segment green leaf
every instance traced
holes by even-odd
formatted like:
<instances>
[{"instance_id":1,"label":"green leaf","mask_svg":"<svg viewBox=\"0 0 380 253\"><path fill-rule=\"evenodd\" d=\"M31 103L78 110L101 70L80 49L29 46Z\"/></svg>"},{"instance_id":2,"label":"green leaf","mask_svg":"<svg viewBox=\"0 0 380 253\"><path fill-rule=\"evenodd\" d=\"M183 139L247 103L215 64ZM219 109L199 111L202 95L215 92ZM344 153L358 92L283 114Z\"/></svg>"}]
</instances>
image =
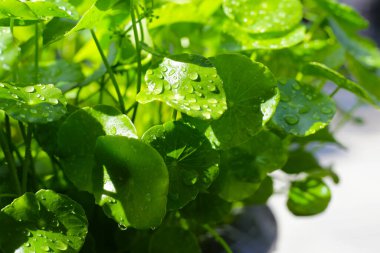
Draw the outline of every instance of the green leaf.
<instances>
[{"instance_id":1,"label":"green leaf","mask_svg":"<svg viewBox=\"0 0 380 253\"><path fill-rule=\"evenodd\" d=\"M371 40L360 37L354 32L350 31L349 29L345 28L339 23L335 20L331 18L329 22L338 40L344 47L352 57L354 57L357 61L366 66L370 68L380 68L380 52L377 47L375 43Z\"/></svg>"},{"instance_id":2,"label":"green leaf","mask_svg":"<svg viewBox=\"0 0 380 253\"><path fill-rule=\"evenodd\" d=\"M287 205L289 210L295 215L300 216L309 216L318 214L324 211L327 207L331 199L331 195L329 187L325 184L322 180L313 178L307 178L306 180L293 182L289 190Z\"/></svg>"},{"instance_id":3,"label":"green leaf","mask_svg":"<svg viewBox=\"0 0 380 253\"><path fill-rule=\"evenodd\" d=\"M79 18L79 16L76 10L69 2L62 0L45 0L41 1L27 0L28 1L23 1L35 14L38 18L39 19L43 19L47 17L58 17L71 19L75 20Z\"/></svg>"},{"instance_id":4,"label":"green leaf","mask_svg":"<svg viewBox=\"0 0 380 253\"><path fill-rule=\"evenodd\" d=\"M224 0L223 3L224 11L228 17L234 20L246 30L251 33L273 33L287 31L299 24L303 16L303 12L302 5L299 0L289 0L285 1L279 0L258 0L254 1L246 0Z\"/></svg>"},{"instance_id":5,"label":"green leaf","mask_svg":"<svg viewBox=\"0 0 380 253\"><path fill-rule=\"evenodd\" d=\"M179 227L165 227L156 231L153 235L150 241L149 252L152 253L201 253L200 247L199 247L197 239L193 233L187 230L185 230Z\"/></svg>"},{"instance_id":6,"label":"green leaf","mask_svg":"<svg viewBox=\"0 0 380 253\"><path fill-rule=\"evenodd\" d=\"M43 31L43 41L44 45L47 45L52 43L63 38L64 34L70 31L76 24L76 22L70 19L64 18L59 18L55 17L57 18L53 18L50 22L46 24L45 28Z\"/></svg>"},{"instance_id":7,"label":"green leaf","mask_svg":"<svg viewBox=\"0 0 380 253\"><path fill-rule=\"evenodd\" d=\"M34 20L38 18L35 14L24 1L14 0L7 0L5 1L1 1L0 9L0 13L8 17L9 18L21 18L27 20ZM9 25L9 20L8 23Z\"/></svg>"},{"instance_id":8,"label":"green leaf","mask_svg":"<svg viewBox=\"0 0 380 253\"><path fill-rule=\"evenodd\" d=\"M226 96L228 109L219 119L211 122L211 127L220 147L224 149L235 146L246 141L252 136L258 133L267 119L271 117L277 105L276 82L271 72L263 64L256 62L252 62L248 57L236 54L225 54L216 56L212 61L216 68L219 76L223 81L223 85Z\"/></svg>"},{"instance_id":9,"label":"green leaf","mask_svg":"<svg viewBox=\"0 0 380 253\"><path fill-rule=\"evenodd\" d=\"M94 175L93 175L96 164L94 154L97 137L105 135L119 135L133 138L137 138L136 130L129 118L113 107L104 105L99 105L92 108L86 107L76 111L67 118L58 131L58 146L57 151L61 159L66 176L70 179L78 189L93 192Z\"/></svg>"},{"instance_id":10,"label":"green leaf","mask_svg":"<svg viewBox=\"0 0 380 253\"><path fill-rule=\"evenodd\" d=\"M106 16L107 12L117 1L118 0L92 0L93 4L92 5L83 15L78 22L70 31L65 34L65 36L68 36L78 31L85 29L91 29L95 27L98 22L102 21L102 19Z\"/></svg>"},{"instance_id":11,"label":"green leaf","mask_svg":"<svg viewBox=\"0 0 380 253\"><path fill-rule=\"evenodd\" d=\"M155 126L151 128L143 135L142 139L158 150L164 159L169 172L170 179L168 201L168 209L173 210L180 209L190 201L195 199L199 191L206 190L218 175L218 171L219 155L217 151L213 150L210 144L205 137L201 135L198 131L180 122L168 122L163 125Z\"/></svg>"},{"instance_id":12,"label":"green leaf","mask_svg":"<svg viewBox=\"0 0 380 253\"><path fill-rule=\"evenodd\" d=\"M206 120L219 118L227 108L225 98L222 81L218 75L216 69L208 59L197 55L179 55L168 58L164 58L163 62L159 64L158 68L148 70L145 77L147 88L138 94L137 99L140 103L147 103L156 100L164 102L168 105L179 111L194 117L198 117Z\"/></svg>"},{"instance_id":13,"label":"green leaf","mask_svg":"<svg viewBox=\"0 0 380 253\"><path fill-rule=\"evenodd\" d=\"M166 26L175 23L183 22L200 23L206 22L215 11L220 7L222 0L191 0L184 3L179 3L169 2L154 10L154 15L158 17L157 19L152 19L152 22L149 23L149 28L154 28L162 26Z\"/></svg>"},{"instance_id":14,"label":"green leaf","mask_svg":"<svg viewBox=\"0 0 380 253\"><path fill-rule=\"evenodd\" d=\"M259 188L263 179L265 178L266 174L282 167L285 163L287 159L287 150L286 146L281 140L281 139L271 132L262 131L247 142L238 146L221 152L220 173L215 183L215 188L220 197L228 201L240 201L253 195Z\"/></svg>"},{"instance_id":15,"label":"green leaf","mask_svg":"<svg viewBox=\"0 0 380 253\"><path fill-rule=\"evenodd\" d=\"M192 201L181 210L181 214L185 219L189 219L193 220L197 223L202 224L215 224L223 221L229 215L232 208L232 204L220 198L216 195L207 193L200 193L195 200Z\"/></svg>"},{"instance_id":16,"label":"green leaf","mask_svg":"<svg viewBox=\"0 0 380 253\"><path fill-rule=\"evenodd\" d=\"M320 63L316 62L311 62L303 67L302 72L307 75L311 75L319 77L325 78L333 82L340 87L345 89L353 93L367 101L372 104L377 105L378 103L370 94L356 83L348 79L344 76L338 72Z\"/></svg>"},{"instance_id":17,"label":"green leaf","mask_svg":"<svg viewBox=\"0 0 380 253\"><path fill-rule=\"evenodd\" d=\"M160 225L166 213L167 197L169 181L168 171L162 158L158 152L154 149L140 140L132 139L122 136L103 136L98 138L96 145L95 152L97 161L105 166L104 174L109 174L104 179L102 187L98 189L94 189L96 201L105 209L106 214L114 219L121 225L126 227L129 224L134 227L140 229L146 229Z\"/></svg>"},{"instance_id":18,"label":"green leaf","mask_svg":"<svg viewBox=\"0 0 380 253\"><path fill-rule=\"evenodd\" d=\"M299 83L294 80L289 80L286 84L280 83L279 88L280 88L281 100L273 117L271 122L277 129L296 136L306 136L312 134L328 125L334 115L336 110L334 101L329 97L317 91L314 87Z\"/></svg>"},{"instance_id":19,"label":"green leaf","mask_svg":"<svg viewBox=\"0 0 380 253\"><path fill-rule=\"evenodd\" d=\"M265 49L269 49L273 50L291 47L298 44L304 40L305 36L306 28L302 25L298 26L291 30L280 33L274 34L271 33L267 34L251 34L247 32L243 29L237 25L231 22L226 22L223 28L225 33L231 36L235 40L238 45L233 51L242 50Z\"/></svg>"},{"instance_id":20,"label":"green leaf","mask_svg":"<svg viewBox=\"0 0 380 253\"><path fill-rule=\"evenodd\" d=\"M0 28L0 78L2 78L5 74L10 72L12 69L13 65L17 62L20 50L20 49L16 43L11 33L10 28Z\"/></svg>"},{"instance_id":21,"label":"green leaf","mask_svg":"<svg viewBox=\"0 0 380 253\"><path fill-rule=\"evenodd\" d=\"M341 3L337 2L334 0L316 0L315 2L322 8L331 15L335 18L343 22L347 23L347 25L353 26L358 29L364 29L368 27L368 21L364 18L354 9L348 5Z\"/></svg>"},{"instance_id":22,"label":"green leaf","mask_svg":"<svg viewBox=\"0 0 380 253\"><path fill-rule=\"evenodd\" d=\"M304 172L308 172L316 169L321 168L317 160L312 153L306 151L302 149L299 149L289 152L289 158L287 162L282 169L282 170L288 174L298 174Z\"/></svg>"},{"instance_id":23,"label":"green leaf","mask_svg":"<svg viewBox=\"0 0 380 253\"><path fill-rule=\"evenodd\" d=\"M268 175L261 183L257 191L250 197L244 200L245 205L261 205L266 204L268 200L272 195L274 192L274 185L272 178Z\"/></svg>"},{"instance_id":24,"label":"green leaf","mask_svg":"<svg viewBox=\"0 0 380 253\"><path fill-rule=\"evenodd\" d=\"M87 220L84 210L80 205L64 195L58 194L50 190L39 190L36 194L30 193L26 193L1 210L0 215L0 222L2 225L0 228L0 244L2 249L5 253L18 252L68 252L72 253L79 252L85 240L87 232Z\"/></svg>"},{"instance_id":25,"label":"green leaf","mask_svg":"<svg viewBox=\"0 0 380 253\"><path fill-rule=\"evenodd\" d=\"M3 110L12 117L23 122L32 123L45 123L57 120L63 116L66 112L66 100L59 89L56 88L51 84L46 85L40 84L23 87L18 87L5 83L0 83L0 109Z\"/></svg>"}]
</instances>

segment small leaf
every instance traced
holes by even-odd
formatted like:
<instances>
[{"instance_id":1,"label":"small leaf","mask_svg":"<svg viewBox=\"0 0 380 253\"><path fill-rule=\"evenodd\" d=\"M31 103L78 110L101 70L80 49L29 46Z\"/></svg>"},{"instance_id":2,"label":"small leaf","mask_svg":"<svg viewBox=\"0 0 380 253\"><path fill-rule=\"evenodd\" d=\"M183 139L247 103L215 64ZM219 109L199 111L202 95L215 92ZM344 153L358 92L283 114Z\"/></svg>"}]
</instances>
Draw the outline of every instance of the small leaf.
<instances>
[{"instance_id":1,"label":"small leaf","mask_svg":"<svg viewBox=\"0 0 380 253\"><path fill-rule=\"evenodd\" d=\"M234 20L246 30L252 33L273 33L287 31L299 24L302 19L303 15L302 5L299 0L289 0L285 1L277 0L258 0L254 1L246 0L224 0L223 3L224 11L228 17Z\"/></svg>"},{"instance_id":2,"label":"small leaf","mask_svg":"<svg viewBox=\"0 0 380 253\"><path fill-rule=\"evenodd\" d=\"M265 178L266 174L282 167L285 163L287 159L287 150L286 146L279 137L270 132L262 131L247 142L238 146L221 152L220 173L215 183L215 189L220 197L228 201L240 201L253 195L259 188L263 179Z\"/></svg>"},{"instance_id":3,"label":"small leaf","mask_svg":"<svg viewBox=\"0 0 380 253\"><path fill-rule=\"evenodd\" d=\"M337 2L334 0L316 0L315 2L322 8L335 18L338 19L343 22L347 23L347 25L353 26L358 29L364 29L368 27L368 21L364 18L354 9L348 5L341 3Z\"/></svg>"},{"instance_id":4,"label":"small leaf","mask_svg":"<svg viewBox=\"0 0 380 253\"><path fill-rule=\"evenodd\" d=\"M36 252L65 252L72 253L79 252L85 240L87 232L87 219L84 210L80 205L64 195L58 194L50 190L39 190L36 194L26 193L1 210L0 215L0 221L2 225L0 228L0 246L5 253L18 252L25 252L29 253Z\"/></svg>"},{"instance_id":5,"label":"small leaf","mask_svg":"<svg viewBox=\"0 0 380 253\"><path fill-rule=\"evenodd\" d=\"M303 181L297 181L293 182L289 190L287 205L289 209L294 215L301 216L309 216L318 214L324 211L327 207L331 199L331 195L329 187L325 184L322 180L313 178L309 178Z\"/></svg>"},{"instance_id":6,"label":"small leaf","mask_svg":"<svg viewBox=\"0 0 380 253\"><path fill-rule=\"evenodd\" d=\"M312 134L328 125L334 115L336 110L334 101L324 94L317 92L317 90L311 86L301 84L294 80L290 80L285 84L279 84L281 100L271 121L275 127L289 134L297 136L306 136Z\"/></svg>"},{"instance_id":7,"label":"small leaf","mask_svg":"<svg viewBox=\"0 0 380 253\"><path fill-rule=\"evenodd\" d=\"M158 16L158 19L153 19L149 24L149 28L156 28L162 26L167 26L174 23L183 23L187 22L192 23L201 23L206 22L213 13L220 7L222 0L190 0L183 3L168 2L160 7L154 10L154 15Z\"/></svg>"},{"instance_id":8,"label":"small leaf","mask_svg":"<svg viewBox=\"0 0 380 253\"><path fill-rule=\"evenodd\" d=\"M370 103L377 105L378 103L367 91L354 82L348 79L344 76L338 72L320 63L316 62L311 62L303 67L302 72L307 75L311 75L319 77L325 78L333 82L337 85L351 92L364 99Z\"/></svg>"},{"instance_id":9,"label":"small leaf","mask_svg":"<svg viewBox=\"0 0 380 253\"><path fill-rule=\"evenodd\" d=\"M178 110L193 117L198 117L206 120L219 118L227 108L225 98L222 81L218 75L216 69L208 59L201 56L193 55L179 55L169 58L165 58L157 68L148 70L145 77L148 88L138 94L137 99L140 103L147 103L157 99Z\"/></svg>"},{"instance_id":10,"label":"small leaf","mask_svg":"<svg viewBox=\"0 0 380 253\"><path fill-rule=\"evenodd\" d=\"M59 89L55 88L52 84L44 85L46 84L40 84L23 87L18 87L5 83L0 83L0 109L5 111L9 115L18 120L29 123L45 123L57 120L63 116L66 112L66 100Z\"/></svg>"},{"instance_id":11,"label":"small leaf","mask_svg":"<svg viewBox=\"0 0 380 253\"><path fill-rule=\"evenodd\" d=\"M137 138L136 130L129 118L113 107L104 105L99 105L92 108L86 107L76 111L69 116L63 123L58 132L58 146L57 151L61 159L66 176L70 179L78 189L93 192L93 175L96 164L94 155L94 151L97 138L104 135L119 135L133 138Z\"/></svg>"},{"instance_id":12,"label":"small leaf","mask_svg":"<svg viewBox=\"0 0 380 253\"><path fill-rule=\"evenodd\" d=\"M228 109L219 119L211 122L211 127L215 136L219 143L220 148L224 149L235 146L246 141L260 131L265 121L272 116L267 112L274 112L277 105L275 97L277 96L276 83L272 73L263 65L257 62L252 62L248 57L236 54L226 54L217 56L211 60L216 67L218 74L223 81L223 85L226 96ZM273 103L267 104L267 106L262 107L267 101L273 99Z\"/></svg>"},{"instance_id":13,"label":"small leaf","mask_svg":"<svg viewBox=\"0 0 380 253\"><path fill-rule=\"evenodd\" d=\"M149 253L169 253L167 252L176 253L201 253L200 247L199 247L197 239L193 233L189 231L179 227L165 227L157 230L153 235L150 241L149 249Z\"/></svg>"},{"instance_id":14,"label":"small leaf","mask_svg":"<svg viewBox=\"0 0 380 253\"><path fill-rule=\"evenodd\" d=\"M43 31L43 41L44 45L47 45L56 41L63 38L65 33L66 33L72 29L76 24L76 22L70 19L64 18L59 18L55 17L57 18L53 18L50 22L46 24L45 28Z\"/></svg>"},{"instance_id":15,"label":"small leaf","mask_svg":"<svg viewBox=\"0 0 380 253\"><path fill-rule=\"evenodd\" d=\"M301 149L296 149L298 150L291 151L289 154L289 158L288 160L282 169L282 170L288 174L298 174L304 172L306 173L312 170L313 170L317 169L321 167L318 162L314 155L309 152L306 151Z\"/></svg>"},{"instance_id":16,"label":"small leaf","mask_svg":"<svg viewBox=\"0 0 380 253\"><path fill-rule=\"evenodd\" d=\"M210 144L205 137L200 134L197 130L190 127L179 122L168 122L163 125L155 126L150 129L143 135L142 139L158 150L163 157L168 168L170 178L168 208L172 210L180 209L190 201L195 199L198 193L203 190L206 190L218 175L218 170L219 156L218 152L212 149Z\"/></svg>"},{"instance_id":17,"label":"small leaf","mask_svg":"<svg viewBox=\"0 0 380 253\"><path fill-rule=\"evenodd\" d=\"M129 225L139 229L146 229L159 226L166 213L167 197L169 181L168 172L164 162L159 153L154 149L140 140L132 139L122 136L103 136L98 138L96 145L95 152L97 161L106 166L103 173L108 174L104 178L103 185L99 188L94 189L95 198L98 204L103 206L106 214L114 219L121 225L125 227Z\"/></svg>"}]
</instances>

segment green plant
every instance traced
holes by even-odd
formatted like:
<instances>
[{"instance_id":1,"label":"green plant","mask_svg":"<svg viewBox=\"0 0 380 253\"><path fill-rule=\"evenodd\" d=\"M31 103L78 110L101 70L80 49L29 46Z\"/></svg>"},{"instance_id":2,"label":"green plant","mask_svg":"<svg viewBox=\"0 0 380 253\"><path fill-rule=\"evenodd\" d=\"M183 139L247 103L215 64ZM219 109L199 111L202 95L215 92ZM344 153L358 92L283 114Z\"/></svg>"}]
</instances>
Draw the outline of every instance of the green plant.
<instances>
[{"instance_id":1,"label":"green plant","mask_svg":"<svg viewBox=\"0 0 380 253\"><path fill-rule=\"evenodd\" d=\"M229 247L213 229L233 219L232 209L248 205L265 203L274 191L275 171L287 182L288 208L293 214L304 216L318 214L326 209L331 197L326 177L338 183L339 179L332 169L321 167L314 154L317 149L328 143L340 145L334 138L334 129L328 127L337 110L342 114L341 124L353 119L352 111L364 102L379 107L380 95L379 82L380 54L374 43L358 34L369 23L351 8L332 0L260 0L256 1L242 0L134 0L52 0L38 1L0 0L0 141L2 152L0 156L0 247L3 252L127 252L140 253L201 252L202 236L209 233L230 253ZM345 112L332 97L342 89L355 94L358 102L352 109ZM335 83L333 91L327 81Z\"/></svg>"}]
</instances>

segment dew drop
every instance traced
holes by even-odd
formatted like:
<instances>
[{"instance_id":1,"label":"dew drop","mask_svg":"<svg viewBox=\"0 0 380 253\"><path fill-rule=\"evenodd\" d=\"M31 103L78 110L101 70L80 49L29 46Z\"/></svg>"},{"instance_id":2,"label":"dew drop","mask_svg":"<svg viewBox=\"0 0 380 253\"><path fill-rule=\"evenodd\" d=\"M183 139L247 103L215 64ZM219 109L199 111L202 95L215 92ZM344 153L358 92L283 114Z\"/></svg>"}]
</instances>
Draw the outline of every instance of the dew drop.
<instances>
[{"instance_id":1,"label":"dew drop","mask_svg":"<svg viewBox=\"0 0 380 253\"><path fill-rule=\"evenodd\" d=\"M299 108L299 113L302 114L308 113L310 111L310 107L305 105Z\"/></svg>"},{"instance_id":2,"label":"dew drop","mask_svg":"<svg viewBox=\"0 0 380 253\"><path fill-rule=\"evenodd\" d=\"M208 112L203 112L202 114L205 119L211 119L211 114Z\"/></svg>"},{"instance_id":3,"label":"dew drop","mask_svg":"<svg viewBox=\"0 0 380 253\"><path fill-rule=\"evenodd\" d=\"M49 97L48 102L55 105L59 103L58 99L54 98L50 98Z\"/></svg>"},{"instance_id":4,"label":"dew drop","mask_svg":"<svg viewBox=\"0 0 380 253\"><path fill-rule=\"evenodd\" d=\"M163 81L160 81L156 82L153 90L153 94L157 94L156 95L160 94L164 91L163 87L164 89L164 85Z\"/></svg>"},{"instance_id":5,"label":"dew drop","mask_svg":"<svg viewBox=\"0 0 380 253\"><path fill-rule=\"evenodd\" d=\"M175 69L171 69L168 74L170 76L174 75L176 73Z\"/></svg>"},{"instance_id":6,"label":"dew drop","mask_svg":"<svg viewBox=\"0 0 380 253\"><path fill-rule=\"evenodd\" d=\"M44 246L42 246L41 249L46 252L49 252L50 251L50 247L46 245Z\"/></svg>"},{"instance_id":7,"label":"dew drop","mask_svg":"<svg viewBox=\"0 0 380 253\"><path fill-rule=\"evenodd\" d=\"M166 72L167 72L168 68L165 66L161 66L161 71Z\"/></svg>"},{"instance_id":8,"label":"dew drop","mask_svg":"<svg viewBox=\"0 0 380 253\"><path fill-rule=\"evenodd\" d=\"M299 120L298 116L294 115L291 115L289 114L284 116L284 120L285 120L287 124L292 125L294 125L298 123L299 121Z\"/></svg>"},{"instance_id":9,"label":"dew drop","mask_svg":"<svg viewBox=\"0 0 380 253\"><path fill-rule=\"evenodd\" d=\"M119 229L123 231L127 230L127 227L124 225L120 223L119 222L118 227Z\"/></svg>"},{"instance_id":10,"label":"dew drop","mask_svg":"<svg viewBox=\"0 0 380 253\"><path fill-rule=\"evenodd\" d=\"M24 88L25 92L31 93L35 91L35 88L32 86L28 86Z\"/></svg>"},{"instance_id":11,"label":"dew drop","mask_svg":"<svg viewBox=\"0 0 380 253\"><path fill-rule=\"evenodd\" d=\"M286 94L281 94L280 99L281 101L285 102L289 102L290 100L289 96L285 95Z\"/></svg>"},{"instance_id":12,"label":"dew drop","mask_svg":"<svg viewBox=\"0 0 380 253\"><path fill-rule=\"evenodd\" d=\"M194 87L190 84L186 84L185 88L186 92L191 93L195 92L194 91Z\"/></svg>"},{"instance_id":13,"label":"dew drop","mask_svg":"<svg viewBox=\"0 0 380 253\"><path fill-rule=\"evenodd\" d=\"M30 247L32 245L29 243L25 243L25 247Z\"/></svg>"},{"instance_id":14,"label":"dew drop","mask_svg":"<svg viewBox=\"0 0 380 253\"><path fill-rule=\"evenodd\" d=\"M207 100L209 102L207 103L213 104L217 104L218 103L217 99L213 98L211 98Z\"/></svg>"},{"instance_id":15,"label":"dew drop","mask_svg":"<svg viewBox=\"0 0 380 253\"><path fill-rule=\"evenodd\" d=\"M59 250L63 250L64 251L68 249L68 245L65 243L59 240L55 242L55 248Z\"/></svg>"},{"instance_id":16,"label":"dew drop","mask_svg":"<svg viewBox=\"0 0 380 253\"><path fill-rule=\"evenodd\" d=\"M216 86L213 84L211 83L207 85L207 89L211 92L217 91L216 90Z\"/></svg>"},{"instance_id":17,"label":"dew drop","mask_svg":"<svg viewBox=\"0 0 380 253\"><path fill-rule=\"evenodd\" d=\"M201 110L201 107L199 105L195 104L196 105L191 105L190 108L192 110L196 110L197 111Z\"/></svg>"},{"instance_id":18,"label":"dew drop","mask_svg":"<svg viewBox=\"0 0 380 253\"><path fill-rule=\"evenodd\" d=\"M115 204L118 202L114 199L109 199L108 203L109 202L111 204Z\"/></svg>"},{"instance_id":19,"label":"dew drop","mask_svg":"<svg viewBox=\"0 0 380 253\"><path fill-rule=\"evenodd\" d=\"M198 173L194 170L184 170L182 173L182 180L185 185L195 185L198 180Z\"/></svg>"},{"instance_id":20,"label":"dew drop","mask_svg":"<svg viewBox=\"0 0 380 253\"><path fill-rule=\"evenodd\" d=\"M11 94L12 97L16 99L20 98L17 96L19 95L14 94Z\"/></svg>"},{"instance_id":21,"label":"dew drop","mask_svg":"<svg viewBox=\"0 0 380 253\"><path fill-rule=\"evenodd\" d=\"M0 87L3 88L5 87L5 85L1 83L0 82Z\"/></svg>"},{"instance_id":22,"label":"dew drop","mask_svg":"<svg viewBox=\"0 0 380 253\"><path fill-rule=\"evenodd\" d=\"M330 114L334 111L329 107L322 107L321 112L322 110L322 113L326 114Z\"/></svg>"},{"instance_id":23,"label":"dew drop","mask_svg":"<svg viewBox=\"0 0 380 253\"><path fill-rule=\"evenodd\" d=\"M117 131L116 127L112 126L114 127L111 127L110 132L111 135L115 135L117 132Z\"/></svg>"},{"instance_id":24,"label":"dew drop","mask_svg":"<svg viewBox=\"0 0 380 253\"><path fill-rule=\"evenodd\" d=\"M198 80L199 78L199 77L198 73L194 72L190 73L189 74L189 78L194 81Z\"/></svg>"},{"instance_id":25,"label":"dew drop","mask_svg":"<svg viewBox=\"0 0 380 253\"><path fill-rule=\"evenodd\" d=\"M152 71L154 70L148 69L146 73L148 75L153 75L154 72Z\"/></svg>"}]
</instances>

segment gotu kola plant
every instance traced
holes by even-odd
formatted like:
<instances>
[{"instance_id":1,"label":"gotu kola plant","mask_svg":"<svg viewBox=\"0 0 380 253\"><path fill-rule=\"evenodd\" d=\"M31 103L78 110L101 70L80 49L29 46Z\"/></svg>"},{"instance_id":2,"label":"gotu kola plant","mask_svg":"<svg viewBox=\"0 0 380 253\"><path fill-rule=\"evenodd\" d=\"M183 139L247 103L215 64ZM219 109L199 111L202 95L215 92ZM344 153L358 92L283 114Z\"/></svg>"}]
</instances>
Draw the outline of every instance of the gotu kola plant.
<instances>
[{"instance_id":1,"label":"gotu kola plant","mask_svg":"<svg viewBox=\"0 0 380 253\"><path fill-rule=\"evenodd\" d=\"M338 109L344 116L343 121L349 120L351 111L344 111L334 99L336 93L343 89L356 95L358 104L366 102L378 108L380 100L379 78L380 54L374 43L357 34L369 24L352 8L333 0L251 0L128 0L40 0L0 0L0 142L2 151L0 155L0 247L2 252L122 252L145 253L201 252L202 238L210 231L228 252L232 252L213 229L233 219L232 210L247 205L265 203L274 192L275 174L280 174L287 181L288 209L297 216L316 215L327 208L331 195L326 179L338 183L338 178L332 169L321 166L313 153L315 144L338 144L329 125Z\"/></svg>"}]
</instances>

